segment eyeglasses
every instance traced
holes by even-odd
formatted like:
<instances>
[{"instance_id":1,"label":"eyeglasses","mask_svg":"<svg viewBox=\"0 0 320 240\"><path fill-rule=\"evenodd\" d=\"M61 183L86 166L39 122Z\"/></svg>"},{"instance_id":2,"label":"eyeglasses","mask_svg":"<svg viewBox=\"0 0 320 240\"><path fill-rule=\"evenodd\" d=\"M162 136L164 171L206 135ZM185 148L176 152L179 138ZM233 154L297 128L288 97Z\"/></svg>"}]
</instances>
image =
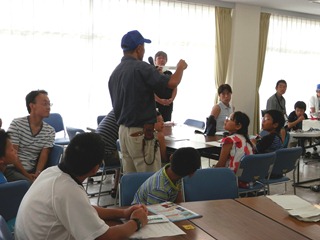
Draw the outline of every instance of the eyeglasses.
<instances>
[{"instance_id":1,"label":"eyeglasses","mask_svg":"<svg viewBox=\"0 0 320 240\"><path fill-rule=\"evenodd\" d=\"M41 102L38 104L44 107L52 107L53 105L53 103L47 102ZM34 104L36 104L35 102Z\"/></svg>"},{"instance_id":2,"label":"eyeglasses","mask_svg":"<svg viewBox=\"0 0 320 240\"><path fill-rule=\"evenodd\" d=\"M225 119L227 121L234 121L234 119L230 117L227 116Z\"/></svg>"}]
</instances>

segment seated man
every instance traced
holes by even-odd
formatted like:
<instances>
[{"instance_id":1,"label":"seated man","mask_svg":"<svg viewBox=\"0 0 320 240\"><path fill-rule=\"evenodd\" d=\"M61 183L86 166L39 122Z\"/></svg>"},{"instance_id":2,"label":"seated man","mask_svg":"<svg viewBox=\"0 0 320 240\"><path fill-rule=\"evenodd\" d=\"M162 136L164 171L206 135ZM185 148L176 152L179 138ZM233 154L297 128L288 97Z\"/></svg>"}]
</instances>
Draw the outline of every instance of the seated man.
<instances>
[{"instance_id":1,"label":"seated man","mask_svg":"<svg viewBox=\"0 0 320 240\"><path fill-rule=\"evenodd\" d=\"M18 159L17 152L14 148L10 140L8 133L3 130L0 130L0 185L1 183L5 183L8 181L7 180L3 174L4 170L6 169L6 165L9 164L13 164Z\"/></svg>"},{"instance_id":2,"label":"seated man","mask_svg":"<svg viewBox=\"0 0 320 240\"><path fill-rule=\"evenodd\" d=\"M118 133L119 129L119 126L116 121L114 112L115 111L111 110L106 117L103 118L98 127L96 131L102 138L105 144L105 152L104 159L106 166L112 166L119 165L120 167L120 161L117 149L116 142L119 137ZM115 177L114 186L111 192L111 196L115 198L120 175L120 169L121 168L117 169L115 173Z\"/></svg>"},{"instance_id":3,"label":"seated man","mask_svg":"<svg viewBox=\"0 0 320 240\"><path fill-rule=\"evenodd\" d=\"M143 203L148 205L151 204L155 204L167 201L176 202L182 202L183 200L181 189L181 184L182 178L187 176L191 177L197 169L199 169L201 165L201 158L197 150L190 147L182 148L175 151L171 158L171 162L166 165L161 169L155 173L143 183L136 193L133 200L132 204Z\"/></svg>"},{"instance_id":4,"label":"seated man","mask_svg":"<svg viewBox=\"0 0 320 240\"><path fill-rule=\"evenodd\" d=\"M27 109L30 115L25 117L14 119L10 125L8 131L15 149L17 150L19 159L14 162L13 166L8 166L4 173L8 181L26 180L32 183L35 179L45 167L47 162L50 151L53 146L55 135L55 130L48 124L43 121L43 119L49 117L51 104L46 91L42 90L38 90L32 91L26 96L26 103Z\"/></svg>"},{"instance_id":5,"label":"seated man","mask_svg":"<svg viewBox=\"0 0 320 240\"><path fill-rule=\"evenodd\" d=\"M32 239L126 239L139 229L147 224L147 208L143 205L138 205L125 209L121 209L103 208L91 205L82 184L85 179L96 174L103 160L104 154L104 143L99 135L95 133L83 133L75 136L71 141L66 150L64 160L57 166L48 168L41 173L29 190L22 201L17 215L15 231L15 239L19 240ZM119 219L124 218L129 220L125 224L109 227L104 221L108 219Z\"/></svg>"}]
</instances>

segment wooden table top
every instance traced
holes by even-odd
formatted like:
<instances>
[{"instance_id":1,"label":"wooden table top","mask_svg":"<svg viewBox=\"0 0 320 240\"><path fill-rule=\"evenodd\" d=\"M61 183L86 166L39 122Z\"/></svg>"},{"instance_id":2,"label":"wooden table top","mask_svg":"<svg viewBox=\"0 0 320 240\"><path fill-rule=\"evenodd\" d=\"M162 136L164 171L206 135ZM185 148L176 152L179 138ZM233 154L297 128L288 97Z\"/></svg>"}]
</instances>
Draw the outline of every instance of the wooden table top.
<instances>
[{"instance_id":1,"label":"wooden table top","mask_svg":"<svg viewBox=\"0 0 320 240\"><path fill-rule=\"evenodd\" d=\"M295 240L309 239L302 234L285 226L274 220L250 208L235 200L228 199L226 200L220 200L197 202L193 202L181 203L181 205L203 216L202 218L192 219L190 221L216 239L231 240L268 240L297 239Z\"/></svg>"},{"instance_id":2,"label":"wooden table top","mask_svg":"<svg viewBox=\"0 0 320 240\"><path fill-rule=\"evenodd\" d=\"M242 198L236 199L236 201L252 209L285 226L293 230L298 232L311 239L320 239L320 223L316 223L302 222L291 216L281 207L266 197L257 197L253 198Z\"/></svg>"}]
</instances>

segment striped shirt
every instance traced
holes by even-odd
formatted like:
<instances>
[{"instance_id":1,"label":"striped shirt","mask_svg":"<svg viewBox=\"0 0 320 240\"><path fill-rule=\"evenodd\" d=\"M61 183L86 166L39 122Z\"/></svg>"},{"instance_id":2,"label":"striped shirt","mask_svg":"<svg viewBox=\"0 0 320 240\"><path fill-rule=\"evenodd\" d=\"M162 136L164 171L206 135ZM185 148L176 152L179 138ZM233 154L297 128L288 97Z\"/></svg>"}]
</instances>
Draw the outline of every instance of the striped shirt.
<instances>
[{"instance_id":1,"label":"striped shirt","mask_svg":"<svg viewBox=\"0 0 320 240\"><path fill-rule=\"evenodd\" d=\"M109 113L100 123L98 127L96 132L100 135L105 143L105 150L106 154L115 150L117 150L116 143L117 139L119 138L118 136L119 126L116 121L114 112L113 110L109 112Z\"/></svg>"},{"instance_id":2,"label":"striped shirt","mask_svg":"<svg viewBox=\"0 0 320 240\"><path fill-rule=\"evenodd\" d=\"M10 135L11 140L14 145L18 145L18 153L19 159L26 171L29 171L35 168L41 151L44 148L52 148L55 138L55 129L48 124L44 122L42 127L40 131L35 135L33 135L31 129L29 121L29 116L26 117L18 118L13 120L9 127L8 131Z\"/></svg>"},{"instance_id":3,"label":"striped shirt","mask_svg":"<svg viewBox=\"0 0 320 240\"><path fill-rule=\"evenodd\" d=\"M166 173L166 168L170 167L170 163L167 164L161 169L155 173L142 184L136 193L133 200L132 204L145 204L147 205L161 203L167 201L175 202L178 194L181 189L181 179L174 184L170 179Z\"/></svg>"}]
</instances>

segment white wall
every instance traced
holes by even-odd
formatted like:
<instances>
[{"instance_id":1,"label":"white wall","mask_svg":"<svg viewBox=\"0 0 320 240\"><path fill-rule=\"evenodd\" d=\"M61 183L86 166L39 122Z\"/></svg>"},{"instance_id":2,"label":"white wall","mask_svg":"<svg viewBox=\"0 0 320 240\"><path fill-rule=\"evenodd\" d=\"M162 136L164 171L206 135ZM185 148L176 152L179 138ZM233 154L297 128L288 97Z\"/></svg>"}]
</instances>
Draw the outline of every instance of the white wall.
<instances>
[{"instance_id":1,"label":"white wall","mask_svg":"<svg viewBox=\"0 0 320 240\"><path fill-rule=\"evenodd\" d=\"M228 78L227 82L232 86L233 91L232 98L232 102L236 109L237 110L245 112L251 120L251 123L249 127L249 133L252 134L253 124L252 125L253 119L255 100L254 96L256 87L257 64L259 40L259 34L260 14L261 8L259 7L240 4L236 4L233 14L233 23L230 61L229 65Z\"/></svg>"}]
</instances>

